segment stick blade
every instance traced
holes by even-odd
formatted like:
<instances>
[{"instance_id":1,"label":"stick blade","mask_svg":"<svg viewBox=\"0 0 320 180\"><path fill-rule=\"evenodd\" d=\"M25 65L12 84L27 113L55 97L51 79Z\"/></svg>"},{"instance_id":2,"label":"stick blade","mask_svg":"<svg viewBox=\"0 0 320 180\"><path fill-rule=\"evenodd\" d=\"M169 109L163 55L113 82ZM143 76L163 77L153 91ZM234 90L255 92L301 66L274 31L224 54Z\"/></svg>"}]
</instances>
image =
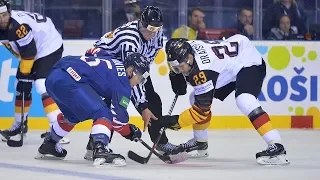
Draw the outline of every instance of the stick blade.
<instances>
[{"instance_id":1,"label":"stick blade","mask_svg":"<svg viewBox=\"0 0 320 180\"><path fill-rule=\"evenodd\" d=\"M8 146L11 147L19 147L23 146L23 141L19 140L21 141L18 141L8 140L7 143Z\"/></svg>"},{"instance_id":2,"label":"stick blade","mask_svg":"<svg viewBox=\"0 0 320 180\"><path fill-rule=\"evenodd\" d=\"M7 141L7 145L10 147L19 147L23 146L23 132L20 137L21 139L18 141L12 140L14 139L10 139Z\"/></svg>"},{"instance_id":3,"label":"stick blade","mask_svg":"<svg viewBox=\"0 0 320 180\"><path fill-rule=\"evenodd\" d=\"M187 152L183 152L173 155L169 155L169 156L171 163L169 164L175 164L183 162L189 159L189 156Z\"/></svg>"},{"instance_id":4,"label":"stick blade","mask_svg":"<svg viewBox=\"0 0 320 180\"><path fill-rule=\"evenodd\" d=\"M132 160L141 164L146 164L146 162L145 158L144 158L140 156L134 152L130 150L129 152L128 150L128 157Z\"/></svg>"}]
</instances>

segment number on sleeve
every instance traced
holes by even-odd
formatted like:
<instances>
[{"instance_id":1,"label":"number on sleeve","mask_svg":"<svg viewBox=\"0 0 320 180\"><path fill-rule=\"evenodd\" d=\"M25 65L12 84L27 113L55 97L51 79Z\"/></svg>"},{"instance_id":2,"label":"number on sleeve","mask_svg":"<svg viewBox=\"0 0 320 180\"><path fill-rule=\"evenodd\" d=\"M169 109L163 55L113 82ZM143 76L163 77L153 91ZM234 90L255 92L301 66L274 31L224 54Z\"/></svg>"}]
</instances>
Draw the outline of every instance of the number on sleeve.
<instances>
[{"instance_id":1,"label":"number on sleeve","mask_svg":"<svg viewBox=\"0 0 320 180\"><path fill-rule=\"evenodd\" d=\"M206 82L207 82L207 78L204 72L202 71L197 74L193 76L193 79L195 83L196 86L197 84L197 86L202 84Z\"/></svg>"},{"instance_id":2,"label":"number on sleeve","mask_svg":"<svg viewBox=\"0 0 320 180\"><path fill-rule=\"evenodd\" d=\"M16 34L20 39L25 37L28 33L28 31L24 25L22 25L19 27L20 28L16 30Z\"/></svg>"},{"instance_id":3,"label":"number on sleeve","mask_svg":"<svg viewBox=\"0 0 320 180\"><path fill-rule=\"evenodd\" d=\"M225 45L221 46L214 46L213 45L212 50L219 59L224 59L225 55L228 55L230 57L236 57L238 54L239 45L238 42L230 42L230 46L235 48L235 50L231 51L229 50L228 46ZM219 50L223 49L224 51L222 52Z\"/></svg>"},{"instance_id":4,"label":"number on sleeve","mask_svg":"<svg viewBox=\"0 0 320 180\"><path fill-rule=\"evenodd\" d=\"M98 66L101 62L105 62L108 68L108 69L112 69L112 65L110 61L105 59L96 58L92 57L81 56L80 59L85 62L90 66L92 67L94 66Z\"/></svg>"}]
</instances>

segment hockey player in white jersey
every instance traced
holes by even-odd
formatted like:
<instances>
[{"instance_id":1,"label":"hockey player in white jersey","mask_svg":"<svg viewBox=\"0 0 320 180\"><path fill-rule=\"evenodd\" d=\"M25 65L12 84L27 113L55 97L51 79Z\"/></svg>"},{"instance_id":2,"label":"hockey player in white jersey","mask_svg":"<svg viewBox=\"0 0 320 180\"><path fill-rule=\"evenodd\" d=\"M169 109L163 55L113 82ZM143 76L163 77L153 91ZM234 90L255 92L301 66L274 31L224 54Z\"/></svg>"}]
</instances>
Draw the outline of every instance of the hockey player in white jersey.
<instances>
[{"instance_id":1,"label":"hockey player in white jersey","mask_svg":"<svg viewBox=\"0 0 320 180\"><path fill-rule=\"evenodd\" d=\"M17 79L15 103L15 120L11 128L4 131L3 132L9 137L17 135L20 131L22 96L21 91L25 93L24 113L25 117L24 119L27 119L29 109L32 99L31 90L34 83L36 90L41 96L44 110L51 124L55 122L60 111L55 103L46 91L45 82L46 77L54 64L61 58L63 51L63 44L61 35L59 34L50 18L43 16L39 14L22 11L11 10L10 3L6 0L0 0L0 42L13 54L20 60L20 62L16 77ZM27 133L27 121L25 121L24 133ZM68 143L68 139L63 139L61 143Z\"/></svg>"},{"instance_id":2,"label":"hockey player in white jersey","mask_svg":"<svg viewBox=\"0 0 320 180\"><path fill-rule=\"evenodd\" d=\"M136 52L143 55L151 65L159 50L163 48L163 34L162 30L163 24L163 18L161 10L158 7L148 6L143 9L140 19L136 21L130 22L112 31L107 33L97 41L94 45L96 48L100 48L107 51L110 54L124 61L128 55ZM148 131L153 142L157 139L161 127L158 121L152 121L150 120L162 116L162 103L160 98L153 86L151 77L149 77L145 85L140 84L132 88L132 92L131 101L137 110L141 115L145 123L145 129L150 122L152 124L148 127ZM165 133L163 133L157 147L157 150L169 154L176 154L178 146L170 143ZM92 155L92 148L89 141L87 148L87 152L84 159L91 159ZM94 50L90 51L94 53Z\"/></svg>"},{"instance_id":3,"label":"hockey player in white jersey","mask_svg":"<svg viewBox=\"0 0 320 180\"><path fill-rule=\"evenodd\" d=\"M207 129L211 119L211 106L213 98L223 101L229 94L235 90L235 97L236 103L240 111L249 118L252 124L268 145L267 149L256 154L257 163L264 165L275 165L288 164L289 162L286 157L286 151L281 143L281 138L279 132L273 128L269 116L262 108L257 99L261 89L266 73L266 65L260 54L246 37L241 35L235 35L222 42L190 41L183 39L172 39L167 42L166 49L169 65L176 75L182 74L186 80L194 89L192 107L186 110L179 115L168 116L164 116L159 119L163 126L169 128L176 130L188 126L193 125L194 133L194 138L188 142L181 145L180 147L182 151L206 150L208 146L207 139L208 141Z\"/></svg>"}]
</instances>

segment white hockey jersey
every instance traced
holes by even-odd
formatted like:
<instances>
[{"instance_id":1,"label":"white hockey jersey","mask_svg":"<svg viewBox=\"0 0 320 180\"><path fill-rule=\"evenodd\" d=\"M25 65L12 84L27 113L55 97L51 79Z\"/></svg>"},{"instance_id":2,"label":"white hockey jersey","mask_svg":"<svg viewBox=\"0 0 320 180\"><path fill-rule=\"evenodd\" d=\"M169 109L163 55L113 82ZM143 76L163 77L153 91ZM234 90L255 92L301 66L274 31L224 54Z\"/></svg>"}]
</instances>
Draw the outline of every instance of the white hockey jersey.
<instances>
[{"instance_id":1,"label":"white hockey jersey","mask_svg":"<svg viewBox=\"0 0 320 180\"><path fill-rule=\"evenodd\" d=\"M32 59L36 60L49 55L59 49L62 45L63 41L61 36L55 27L51 19L36 13L32 13L23 11L19 11L11 10L11 24L6 32L0 37L0 41L13 53L17 56L19 56L23 59Z\"/></svg>"},{"instance_id":2,"label":"white hockey jersey","mask_svg":"<svg viewBox=\"0 0 320 180\"><path fill-rule=\"evenodd\" d=\"M201 40L188 41L194 50L197 67L192 73L193 79L189 82L194 86L202 84L201 81L201 77L197 73L204 70L209 70L217 73L218 75L216 82L213 82L212 87L214 83L215 85L214 89L218 89L224 86L231 82L235 81L238 73L243 67L249 67L254 65L258 65L262 64L262 58L260 54L252 44L248 38L244 36L240 35L235 35L222 42L216 41L199 41ZM197 80L200 82L191 82Z\"/></svg>"}]
</instances>

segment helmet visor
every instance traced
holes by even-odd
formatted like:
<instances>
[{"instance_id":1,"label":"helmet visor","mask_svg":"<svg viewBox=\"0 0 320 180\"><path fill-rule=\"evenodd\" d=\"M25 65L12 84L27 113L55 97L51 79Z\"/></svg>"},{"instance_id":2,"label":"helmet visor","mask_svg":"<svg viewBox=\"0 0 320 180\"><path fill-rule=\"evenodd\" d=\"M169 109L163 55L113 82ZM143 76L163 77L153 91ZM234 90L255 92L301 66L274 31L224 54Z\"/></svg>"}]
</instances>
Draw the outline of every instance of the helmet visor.
<instances>
[{"instance_id":1,"label":"helmet visor","mask_svg":"<svg viewBox=\"0 0 320 180\"><path fill-rule=\"evenodd\" d=\"M160 26L153 26L149 24L146 28L148 31L152 32L156 32L161 30L162 29L162 25Z\"/></svg>"},{"instance_id":2,"label":"helmet visor","mask_svg":"<svg viewBox=\"0 0 320 180\"><path fill-rule=\"evenodd\" d=\"M172 61L169 61L168 63L170 67L170 68L174 73L178 74L182 73L183 70L187 67L189 67L189 65L186 60L180 63L176 60Z\"/></svg>"},{"instance_id":3,"label":"helmet visor","mask_svg":"<svg viewBox=\"0 0 320 180\"><path fill-rule=\"evenodd\" d=\"M147 72L143 73L145 74L141 74L141 72L140 72L135 69L133 71L133 76L137 76L136 77L139 82L139 84L140 84L144 85L147 81L148 78L150 74Z\"/></svg>"}]
</instances>

